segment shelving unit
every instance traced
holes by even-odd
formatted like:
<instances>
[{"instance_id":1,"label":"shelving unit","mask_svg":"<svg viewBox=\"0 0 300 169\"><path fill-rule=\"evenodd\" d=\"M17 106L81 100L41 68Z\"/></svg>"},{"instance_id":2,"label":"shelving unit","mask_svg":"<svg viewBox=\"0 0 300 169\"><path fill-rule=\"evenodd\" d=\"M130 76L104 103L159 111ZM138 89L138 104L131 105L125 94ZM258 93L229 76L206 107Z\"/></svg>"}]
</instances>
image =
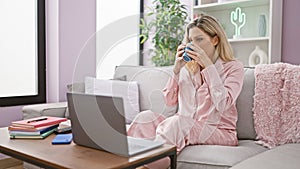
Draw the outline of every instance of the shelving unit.
<instances>
[{"instance_id":1,"label":"shelving unit","mask_svg":"<svg viewBox=\"0 0 300 169\"><path fill-rule=\"evenodd\" d=\"M198 0L198 5L193 7L193 12L192 16L196 17L199 14L204 12L217 18L222 25L225 30L227 36L233 48L235 57L242 61L245 66L249 66L248 61L249 56L256 46L258 46L267 53L268 57L268 63L281 62L281 46L282 24L282 6L283 0L222 0L222 2L215 1L211 3L203 3L208 0ZM237 38L233 38L235 30L234 26L230 20L230 15L237 7L241 8L242 12L246 14L246 21L245 25L241 29L241 37ZM266 36L259 36L259 29L258 22L260 14L264 14L266 17ZM256 61L259 63L259 60Z\"/></svg>"},{"instance_id":2,"label":"shelving unit","mask_svg":"<svg viewBox=\"0 0 300 169\"><path fill-rule=\"evenodd\" d=\"M268 41L269 39L269 37L251 37L247 38L242 38L232 39L228 39L228 41L232 43L237 42L245 42L250 41L248 42L255 41Z\"/></svg>"}]
</instances>

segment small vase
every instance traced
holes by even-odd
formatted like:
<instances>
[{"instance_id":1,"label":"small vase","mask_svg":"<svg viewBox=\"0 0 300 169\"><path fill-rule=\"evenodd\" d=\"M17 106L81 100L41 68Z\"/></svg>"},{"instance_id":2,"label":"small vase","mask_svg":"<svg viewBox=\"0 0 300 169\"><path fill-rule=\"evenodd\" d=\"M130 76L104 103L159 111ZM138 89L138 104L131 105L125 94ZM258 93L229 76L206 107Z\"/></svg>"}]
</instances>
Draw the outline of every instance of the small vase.
<instances>
[{"instance_id":1,"label":"small vase","mask_svg":"<svg viewBox=\"0 0 300 169\"><path fill-rule=\"evenodd\" d=\"M254 50L253 50L249 56L249 65L250 67L254 67L259 64L266 64L268 60L268 57L266 53L258 46L256 46Z\"/></svg>"},{"instance_id":2,"label":"small vase","mask_svg":"<svg viewBox=\"0 0 300 169\"><path fill-rule=\"evenodd\" d=\"M259 23L258 21L259 35L261 37L265 37L266 35L266 15L265 14L261 14L260 16L259 14Z\"/></svg>"}]
</instances>

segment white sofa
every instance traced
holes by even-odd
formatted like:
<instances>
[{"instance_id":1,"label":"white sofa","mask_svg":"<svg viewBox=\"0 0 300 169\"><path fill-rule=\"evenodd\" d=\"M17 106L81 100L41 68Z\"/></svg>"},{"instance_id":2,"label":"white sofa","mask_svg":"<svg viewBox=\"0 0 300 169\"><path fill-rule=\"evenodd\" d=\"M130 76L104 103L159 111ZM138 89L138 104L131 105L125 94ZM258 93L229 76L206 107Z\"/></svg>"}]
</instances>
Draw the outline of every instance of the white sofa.
<instances>
[{"instance_id":1,"label":"white sofa","mask_svg":"<svg viewBox=\"0 0 300 169\"><path fill-rule=\"evenodd\" d=\"M224 169L228 168L237 169L300 169L300 144L286 144L270 150L255 143L256 133L254 128L252 106L253 108L253 100L255 80L254 77L254 69L248 68L244 69L245 75L243 89L237 101L238 116L237 129L239 145L235 147L212 145L195 145L186 147L178 156L177 168L190 169ZM165 105L161 91L170 76L172 68L170 67L158 67L136 66L118 66L115 71L115 77L122 77L126 76L127 81L137 81L139 85L139 91L140 109L141 111L149 109L153 111L159 112L167 116L174 114L177 110L176 106L169 107ZM29 118L43 115L58 116L68 116L67 106L67 102L61 103L53 103L25 106L23 108L24 118ZM82 90L82 86L78 88Z\"/></svg>"}]
</instances>

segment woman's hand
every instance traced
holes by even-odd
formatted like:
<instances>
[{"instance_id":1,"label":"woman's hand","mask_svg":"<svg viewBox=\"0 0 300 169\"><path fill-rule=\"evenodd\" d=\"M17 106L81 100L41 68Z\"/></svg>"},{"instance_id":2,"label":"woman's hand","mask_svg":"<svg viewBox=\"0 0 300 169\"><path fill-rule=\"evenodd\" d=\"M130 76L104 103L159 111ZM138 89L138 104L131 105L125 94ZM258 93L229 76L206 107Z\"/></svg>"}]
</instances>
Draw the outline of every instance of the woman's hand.
<instances>
[{"instance_id":1,"label":"woman's hand","mask_svg":"<svg viewBox=\"0 0 300 169\"><path fill-rule=\"evenodd\" d=\"M203 68L208 67L208 66L213 64L213 63L210 58L202 48L189 44L188 43L188 47L189 47L194 51L188 50L186 51L189 57L190 57L194 60Z\"/></svg>"},{"instance_id":2,"label":"woman's hand","mask_svg":"<svg viewBox=\"0 0 300 169\"><path fill-rule=\"evenodd\" d=\"M182 56L184 52L185 45L181 44L180 44L177 49L176 58L175 57L175 62L173 70L174 74L178 74L183 66L187 63L184 61Z\"/></svg>"}]
</instances>

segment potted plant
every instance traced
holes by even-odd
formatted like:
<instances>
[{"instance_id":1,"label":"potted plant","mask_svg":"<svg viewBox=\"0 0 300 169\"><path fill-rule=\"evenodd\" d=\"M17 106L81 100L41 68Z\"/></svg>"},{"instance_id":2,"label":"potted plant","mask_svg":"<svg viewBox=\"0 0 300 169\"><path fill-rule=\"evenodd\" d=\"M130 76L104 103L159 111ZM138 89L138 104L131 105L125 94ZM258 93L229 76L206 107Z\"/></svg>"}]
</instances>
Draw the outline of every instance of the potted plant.
<instances>
[{"instance_id":1,"label":"potted plant","mask_svg":"<svg viewBox=\"0 0 300 169\"><path fill-rule=\"evenodd\" d=\"M146 40L152 38L151 41L154 45L154 49L149 50L152 57L152 62L157 66L166 66L174 64L175 56L177 48L184 36L184 31L188 15L187 11L186 6L180 3L180 0L153 0L153 6L149 10L149 11L146 15L153 18L148 21L142 18L140 27L141 29L141 34L140 36L142 45Z\"/></svg>"}]
</instances>

